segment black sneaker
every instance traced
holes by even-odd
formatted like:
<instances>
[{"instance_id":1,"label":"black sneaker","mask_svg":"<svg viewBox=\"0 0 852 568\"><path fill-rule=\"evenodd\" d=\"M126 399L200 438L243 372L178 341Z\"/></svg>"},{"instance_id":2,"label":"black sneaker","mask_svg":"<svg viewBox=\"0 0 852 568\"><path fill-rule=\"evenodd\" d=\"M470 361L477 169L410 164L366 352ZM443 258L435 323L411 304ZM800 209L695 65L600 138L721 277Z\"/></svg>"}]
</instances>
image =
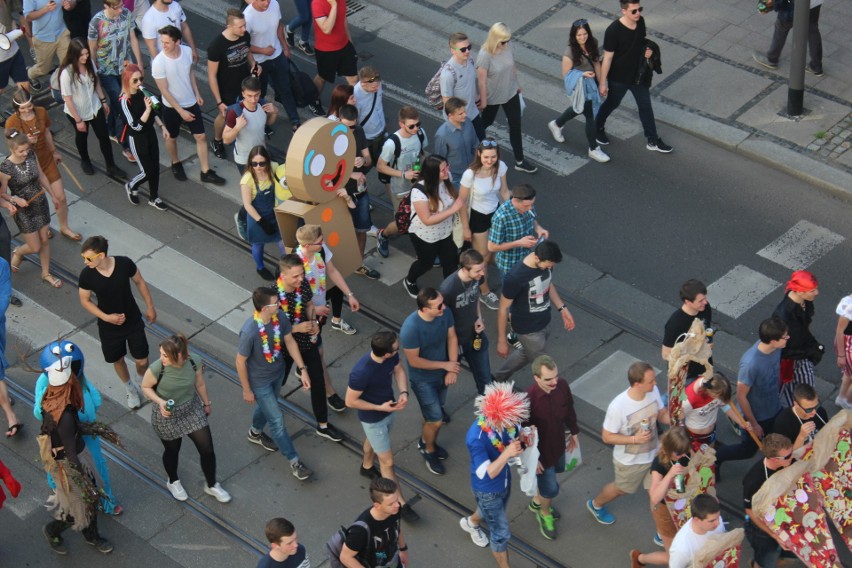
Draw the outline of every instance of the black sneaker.
<instances>
[{"instance_id":1,"label":"black sneaker","mask_svg":"<svg viewBox=\"0 0 852 568\"><path fill-rule=\"evenodd\" d=\"M356 269L355 274L363 276L369 279L375 280L380 278L380 273L374 269L370 268L364 265Z\"/></svg>"},{"instance_id":2,"label":"black sneaker","mask_svg":"<svg viewBox=\"0 0 852 568\"><path fill-rule=\"evenodd\" d=\"M127 179L127 175L125 171L115 165L107 166L107 175L119 179Z\"/></svg>"},{"instance_id":3,"label":"black sneaker","mask_svg":"<svg viewBox=\"0 0 852 568\"><path fill-rule=\"evenodd\" d=\"M522 350L523 346L516 334L512 331L507 332L507 341L513 348Z\"/></svg>"},{"instance_id":4,"label":"black sneaker","mask_svg":"<svg viewBox=\"0 0 852 568\"><path fill-rule=\"evenodd\" d=\"M42 90L43 86L41 82L36 79L32 78L34 79L29 79L29 82L34 93Z\"/></svg>"},{"instance_id":5,"label":"black sneaker","mask_svg":"<svg viewBox=\"0 0 852 568\"><path fill-rule=\"evenodd\" d=\"M446 471L443 465L439 460L436 453L423 452L422 454L425 460L427 469L434 474L439 475L444 475Z\"/></svg>"},{"instance_id":6,"label":"black sneaker","mask_svg":"<svg viewBox=\"0 0 852 568\"><path fill-rule=\"evenodd\" d=\"M95 170L92 163L89 161L82 161L81 164L81 168L83 172L87 175L93 175L95 174Z\"/></svg>"},{"instance_id":7,"label":"black sneaker","mask_svg":"<svg viewBox=\"0 0 852 568\"><path fill-rule=\"evenodd\" d=\"M125 191L129 201L134 205L138 205L140 202L137 191L131 189L131 185L128 183L124 184Z\"/></svg>"},{"instance_id":8,"label":"black sneaker","mask_svg":"<svg viewBox=\"0 0 852 568\"><path fill-rule=\"evenodd\" d=\"M604 130L598 130L596 134L596 142L601 145L608 145L611 143L610 142Z\"/></svg>"},{"instance_id":9,"label":"black sneaker","mask_svg":"<svg viewBox=\"0 0 852 568\"><path fill-rule=\"evenodd\" d=\"M419 292L419 289L417 285L409 282L407 278L403 278L402 284L410 297L416 299Z\"/></svg>"},{"instance_id":10,"label":"black sneaker","mask_svg":"<svg viewBox=\"0 0 852 568\"><path fill-rule=\"evenodd\" d=\"M314 56L315 52L311 45L307 42L300 40L297 43L297 47L304 53L309 56Z\"/></svg>"},{"instance_id":11,"label":"black sneaker","mask_svg":"<svg viewBox=\"0 0 852 568\"><path fill-rule=\"evenodd\" d=\"M147 201L149 205L160 211L167 211L168 207L164 201L163 202L158 196L156 199Z\"/></svg>"},{"instance_id":12,"label":"black sneaker","mask_svg":"<svg viewBox=\"0 0 852 568\"><path fill-rule=\"evenodd\" d=\"M220 159L226 159L226 150L224 144L222 140L215 140L215 139L211 141L211 149L215 156Z\"/></svg>"},{"instance_id":13,"label":"black sneaker","mask_svg":"<svg viewBox=\"0 0 852 568\"><path fill-rule=\"evenodd\" d=\"M673 148L663 142L661 138L658 137L656 141L651 141L649 140L646 146L646 149L663 153L668 153L672 152Z\"/></svg>"},{"instance_id":14,"label":"black sneaker","mask_svg":"<svg viewBox=\"0 0 852 568\"><path fill-rule=\"evenodd\" d=\"M267 281L275 281L276 279L275 275L267 268L265 266L262 268L257 270L257 274L262 278Z\"/></svg>"},{"instance_id":15,"label":"black sneaker","mask_svg":"<svg viewBox=\"0 0 852 568\"><path fill-rule=\"evenodd\" d=\"M295 33L289 29L289 26L285 26L284 35L285 35L285 39L287 43L290 47L295 47L295 42L294 37Z\"/></svg>"},{"instance_id":16,"label":"black sneaker","mask_svg":"<svg viewBox=\"0 0 852 568\"><path fill-rule=\"evenodd\" d=\"M377 479L381 477L381 473L374 465L369 468L364 468L362 464L359 469L359 472L361 476L368 478L371 480Z\"/></svg>"},{"instance_id":17,"label":"black sneaker","mask_svg":"<svg viewBox=\"0 0 852 568\"><path fill-rule=\"evenodd\" d=\"M264 449L271 452L278 451L278 446L266 433L262 432L255 434L250 428L246 439L252 443L259 445Z\"/></svg>"},{"instance_id":18,"label":"black sneaker","mask_svg":"<svg viewBox=\"0 0 852 568\"><path fill-rule=\"evenodd\" d=\"M420 520L420 516L413 510L413 508L407 503L400 507L400 514L402 519L408 523L413 523Z\"/></svg>"},{"instance_id":19,"label":"black sneaker","mask_svg":"<svg viewBox=\"0 0 852 568\"><path fill-rule=\"evenodd\" d=\"M171 171L174 177L179 181L187 181L187 177L181 162L171 164Z\"/></svg>"},{"instance_id":20,"label":"black sneaker","mask_svg":"<svg viewBox=\"0 0 852 568\"><path fill-rule=\"evenodd\" d=\"M220 186L224 185L226 182L226 180L220 176L211 168L206 172L202 172L200 175L200 180L205 183L209 183Z\"/></svg>"},{"instance_id":21,"label":"black sneaker","mask_svg":"<svg viewBox=\"0 0 852 568\"><path fill-rule=\"evenodd\" d=\"M449 455L446 449L440 446L436 442L434 455L435 454L439 460L444 460L448 459ZM422 438L418 440L417 447L421 454L426 454L425 443Z\"/></svg>"},{"instance_id":22,"label":"black sneaker","mask_svg":"<svg viewBox=\"0 0 852 568\"><path fill-rule=\"evenodd\" d=\"M343 442L343 436L341 432L331 424L329 423L324 427L317 426L316 430L316 434L320 436L328 439L335 442Z\"/></svg>"},{"instance_id":23,"label":"black sneaker","mask_svg":"<svg viewBox=\"0 0 852 568\"><path fill-rule=\"evenodd\" d=\"M818 77L820 77L824 75L824 71L821 69L818 70L813 68L809 65L806 68L806 72L810 73Z\"/></svg>"},{"instance_id":24,"label":"black sneaker","mask_svg":"<svg viewBox=\"0 0 852 568\"><path fill-rule=\"evenodd\" d=\"M536 173L539 169L525 159L523 160L515 162L515 170L521 171L529 173Z\"/></svg>"},{"instance_id":25,"label":"black sneaker","mask_svg":"<svg viewBox=\"0 0 852 568\"><path fill-rule=\"evenodd\" d=\"M320 100L318 99L309 105L308 103L308 108L313 115L323 117L327 115L324 110Z\"/></svg>"},{"instance_id":26,"label":"black sneaker","mask_svg":"<svg viewBox=\"0 0 852 568\"><path fill-rule=\"evenodd\" d=\"M10 304L16 307L22 307L22 302L20 298L13 294L13 295L10 296ZM10 397L10 403L12 399Z\"/></svg>"},{"instance_id":27,"label":"black sneaker","mask_svg":"<svg viewBox=\"0 0 852 568\"><path fill-rule=\"evenodd\" d=\"M114 545L104 538L99 537L92 541L86 541L89 545L93 547L99 552L103 554L107 554L111 553L114 549Z\"/></svg>"},{"instance_id":28,"label":"black sneaker","mask_svg":"<svg viewBox=\"0 0 852 568\"><path fill-rule=\"evenodd\" d=\"M56 553L60 555L67 555L68 551L63 544L63 540L61 536L55 536L51 534L48 529L48 525L44 525L43 529L43 533L48 542L51 549Z\"/></svg>"},{"instance_id":29,"label":"black sneaker","mask_svg":"<svg viewBox=\"0 0 852 568\"><path fill-rule=\"evenodd\" d=\"M335 393L328 397L327 398L327 403L330 408L336 412L340 413L344 411L346 407L344 400Z\"/></svg>"},{"instance_id":30,"label":"black sneaker","mask_svg":"<svg viewBox=\"0 0 852 568\"><path fill-rule=\"evenodd\" d=\"M313 471L311 470L300 461L297 461L290 464L291 472L293 476L300 480L305 480L309 478L313 475Z\"/></svg>"}]
</instances>

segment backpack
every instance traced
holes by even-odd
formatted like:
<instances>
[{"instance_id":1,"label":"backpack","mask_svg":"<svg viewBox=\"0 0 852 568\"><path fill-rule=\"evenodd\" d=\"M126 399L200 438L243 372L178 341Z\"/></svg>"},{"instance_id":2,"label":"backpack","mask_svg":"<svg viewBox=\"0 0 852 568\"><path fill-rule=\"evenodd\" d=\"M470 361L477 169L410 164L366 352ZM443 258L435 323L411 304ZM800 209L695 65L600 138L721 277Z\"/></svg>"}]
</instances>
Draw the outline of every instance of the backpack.
<instances>
[{"instance_id":1,"label":"backpack","mask_svg":"<svg viewBox=\"0 0 852 568\"><path fill-rule=\"evenodd\" d=\"M335 532L327 542L326 547L329 557L329 565L333 568L346 568L340 561L340 556L345 540L347 528L341 526L341 528ZM371 542L370 529L365 521L357 520L352 526L363 526L367 533L367 537L368 549Z\"/></svg>"},{"instance_id":2,"label":"backpack","mask_svg":"<svg viewBox=\"0 0 852 568\"><path fill-rule=\"evenodd\" d=\"M401 142L399 136L395 133L388 137L394 144L394 157L392 162L388 164L391 168L396 168L399 157L401 153ZM391 177L378 171L378 178L381 183L387 184L391 183ZM423 151L423 147L425 135L421 129L418 129L417 135L421 148L421 154Z\"/></svg>"},{"instance_id":3,"label":"backpack","mask_svg":"<svg viewBox=\"0 0 852 568\"><path fill-rule=\"evenodd\" d=\"M448 62L441 65L436 73L429 81L426 86L425 91L426 100L427 104L436 110L443 110L444 104L440 87L440 77L445 67L449 68L455 81L457 79L455 71L452 65Z\"/></svg>"},{"instance_id":4,"label":"backpack","mask_svg":"<svg viewBox=\"0 0 852 568\"><path fill-rule=\"evenodd\" d=\"M396 212L394 220L396 224L399 234L408 234L410 226L414 213L411 203L411 191L401 199L401 200ZM421 191L423 191L423 187L420 182L411 188L416 188Z\"/></svg>"},{"instance_id":5,"label":"backpack","mask_svg":"<svg viewBox=\"0 0 852 568\"><path fill-rule=\"evenodd\" d=\"M305 107L317 101L319 97L319 92L310 76L306 73L299 70L292 58L289 62L289 80L293 96L298 107Z\"/></svg>"}]
</instances>

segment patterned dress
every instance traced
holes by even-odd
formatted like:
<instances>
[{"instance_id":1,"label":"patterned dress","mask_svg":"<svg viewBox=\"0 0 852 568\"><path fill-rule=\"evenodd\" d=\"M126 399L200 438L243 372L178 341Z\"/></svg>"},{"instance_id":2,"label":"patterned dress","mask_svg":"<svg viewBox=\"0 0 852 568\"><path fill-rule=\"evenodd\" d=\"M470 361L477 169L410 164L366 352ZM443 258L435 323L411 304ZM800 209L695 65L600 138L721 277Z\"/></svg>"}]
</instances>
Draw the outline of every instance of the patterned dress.
<instances>
[{"instance_id":1,"label":"patterned dress","mask_svg":"<svg viewBox=\"0 0 852 568\"><path fill-rule=\"evenodd\" d=\"M9 193L15 197L19 197L28 201L41 191L39 180L39 169L34 151L30 150L24 162L17 165L8 158L0 164L0 172L10 176L9 184ZM21 233L33 233L50 224L50 211L46 194L43 193L36 198L26 207L18 207L17 212L14 219Z\"/></svg>"}]
</instances>

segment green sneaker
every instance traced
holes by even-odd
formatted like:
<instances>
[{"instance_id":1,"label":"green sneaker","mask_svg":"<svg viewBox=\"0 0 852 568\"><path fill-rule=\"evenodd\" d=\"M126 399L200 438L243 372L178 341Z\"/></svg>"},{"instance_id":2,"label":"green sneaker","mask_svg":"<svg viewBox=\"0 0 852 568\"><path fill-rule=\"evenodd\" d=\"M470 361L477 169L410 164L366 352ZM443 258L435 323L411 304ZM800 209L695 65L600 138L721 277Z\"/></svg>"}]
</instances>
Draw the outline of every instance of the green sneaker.
<instances>
[{"instance_id":1,"label":"green sneaker","mask_svg":"<svg viewBox=\"0 0 852 568\"><path fill-rule=\"evenodd\" d=\"M557 532L554 525L554 519L553 515L544 515L539 512L536 516L541 534L548 540L553 540L557 537Z\"/></svg>"},{"instance_id":2,"label":"green sneaker","mask_svg":"<svg viewBox=\"0 0 852 568\"><path fill-rule=\"evenodd\" d=\"M527 508L532 512L536 514L540 513L541 509L541 505L537 503L533 500L531 500ZM551 514L555 520L561 520L561 515L557 509L551 505Z\"/></svg>"}]
</instances>

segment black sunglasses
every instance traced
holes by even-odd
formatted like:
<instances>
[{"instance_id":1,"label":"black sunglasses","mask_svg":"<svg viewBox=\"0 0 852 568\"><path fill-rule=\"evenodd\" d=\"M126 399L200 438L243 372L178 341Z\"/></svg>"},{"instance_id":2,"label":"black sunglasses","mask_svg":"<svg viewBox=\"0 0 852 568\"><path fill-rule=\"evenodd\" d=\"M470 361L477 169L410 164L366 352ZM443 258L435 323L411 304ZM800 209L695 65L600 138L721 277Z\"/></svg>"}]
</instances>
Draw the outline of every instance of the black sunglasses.
<instances>
[{"instance_id":1,"label":"black sunglasses","mask_svg":"<svg viewBox=\"0 0 852 568\"><path fill-rule=\"evenodd\" d=\"M635 15L636 13L640 13L643 12L644 9L645 8L640 6L639 8L630 10L630 14Z\"/></svg>"},{"instance_id":2,"label":"black sunglasses","mask_svg":"<svg viewBox=\"0 0 852 568\"><path fill-rule=\"evenodd\" d=\"M510 40L504 40L506 41L501 41L500 44L502 46L504 46L510 42Z\"/></svg>"},{"instance_id":3,"label":"black sunglasses","mask_svg":"<svg viewBox=\"0 0 852 568\"><path fill-rule=\"evenodd\" d=\"M473 46L469 45L468 46L462 47L453 47L453 49L458 51L462 53L465 53L471 50Z\"/></svg>"},{"instance_id":4,"label":"black sunglasses","mask_svg":"<svg viewBox=\"0 0 852 568\"><path fill-rule=\"evenodd\" d=\"M408 125L406 125L406 128L411 129L415 129L420 127L421 126L421 122L416 122L416 123Z\"/></svg>"},{"instance_id":5,"label":"black sunglasses","mask_svg":"<svg viewBox=\"0 0 852 568\"><path fill-rule=\"evenodd\" d=\"M372 78L364 81L364 82L369 83L373 83L380 82L381 79L380 76L376 76Z\"/></svg>"},{"instance_id":6,"label":"black sunglasses","mask_svg":"<svg viewBox=\"0 0 852 568\"><path fill-rule=\"evenodd\" d=\"M264 167L266 166L268 162L266 161L252 161L251 164L254 167Z\"/></svg>"}]
</instances>

